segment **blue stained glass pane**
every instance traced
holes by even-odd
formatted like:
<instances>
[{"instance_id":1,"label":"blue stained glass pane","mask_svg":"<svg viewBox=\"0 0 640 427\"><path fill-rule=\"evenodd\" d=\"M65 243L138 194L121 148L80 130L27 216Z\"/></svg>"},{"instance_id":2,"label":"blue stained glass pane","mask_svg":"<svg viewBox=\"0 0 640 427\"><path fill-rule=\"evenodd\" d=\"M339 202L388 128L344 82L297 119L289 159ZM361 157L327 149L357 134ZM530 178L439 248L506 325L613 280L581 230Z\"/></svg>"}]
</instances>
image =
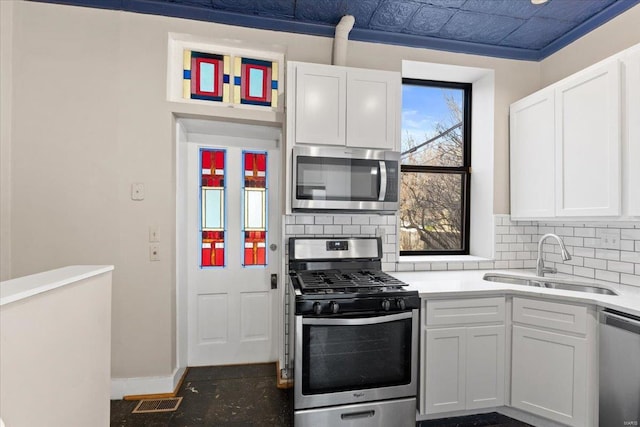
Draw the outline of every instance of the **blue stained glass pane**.
<instances>
[{"instance_id":1,"label":"blue stained glass pane","mask_svg":"<svg viewBox=\"0 0 640 427\"><path fill-rule=\"evenodd\" d=\"M262 97L264 90L263 85L264 71L259 69L251 68L249 71L249 96L254 97Z\"/></svg>"},{"instance_id":2,"label":"blue stained glass pane","mask_svg":"<svg viewBox=\"0 0 640 427\"><path fill-rule=\"evenodd\" d=\"M223 229L223 190L219 189L203 189L203 228L208 229Z\"/></svg>"},{"instance_id":3,"label":"blue stained glass pane","mask_svg":"<svg viewBox=\"0 0 640 427\"><path fill-rule=\"evenodd\" d=\"M200 83L200 90L207 92L214 92L214 83L215 69L215 65L211 63L207 63L201 62L199 71Z\"/></svg>"}]
</instances>

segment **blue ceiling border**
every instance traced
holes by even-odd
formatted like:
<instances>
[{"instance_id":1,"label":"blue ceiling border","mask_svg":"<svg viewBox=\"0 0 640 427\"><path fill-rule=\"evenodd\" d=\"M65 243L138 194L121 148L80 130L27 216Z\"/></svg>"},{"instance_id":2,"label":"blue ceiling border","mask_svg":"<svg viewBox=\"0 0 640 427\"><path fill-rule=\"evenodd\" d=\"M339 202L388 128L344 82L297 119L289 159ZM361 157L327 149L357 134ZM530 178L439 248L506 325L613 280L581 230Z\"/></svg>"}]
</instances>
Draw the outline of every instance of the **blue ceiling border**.
<instances>
[{"instance_id":1,"label":"blue ceiling border","mask_svg":"<svg viewBox=\"0 0 640 427\"><path fill-rule=\"evenodd\" d=\"M368 29L354 28L350 34L350 40L438 50L459 53L529 61L541 61L591 31L640 3L640 0L617 0L611 5L542 49L526 49L491 45L401 33L393 33ZM150 0L29 0L37 2L106 9L165 16L259 29L287 32L328 37L334 37L335 26L254 15L245 15L237 13L210 9L195 5L161 2Z\"/></svg>"}]
</instances>

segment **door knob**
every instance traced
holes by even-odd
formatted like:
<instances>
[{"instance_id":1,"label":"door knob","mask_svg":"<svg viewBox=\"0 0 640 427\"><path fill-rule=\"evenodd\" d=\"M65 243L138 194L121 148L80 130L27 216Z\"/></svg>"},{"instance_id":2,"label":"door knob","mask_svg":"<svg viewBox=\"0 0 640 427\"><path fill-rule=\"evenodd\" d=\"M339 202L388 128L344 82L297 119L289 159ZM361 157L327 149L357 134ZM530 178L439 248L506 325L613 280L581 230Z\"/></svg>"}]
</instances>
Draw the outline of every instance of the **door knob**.
<instances>
[{"instance_id":1,"label":"door knob","mask_svg":"<svg viewBox=\"0 0 640 427\"><path fill-rule=\"evenodd\" d=\"M272 251L276 251L278 247L277 245L272 243L271 245L270 243L269 249Z\"/></svg>"}]
</instances>

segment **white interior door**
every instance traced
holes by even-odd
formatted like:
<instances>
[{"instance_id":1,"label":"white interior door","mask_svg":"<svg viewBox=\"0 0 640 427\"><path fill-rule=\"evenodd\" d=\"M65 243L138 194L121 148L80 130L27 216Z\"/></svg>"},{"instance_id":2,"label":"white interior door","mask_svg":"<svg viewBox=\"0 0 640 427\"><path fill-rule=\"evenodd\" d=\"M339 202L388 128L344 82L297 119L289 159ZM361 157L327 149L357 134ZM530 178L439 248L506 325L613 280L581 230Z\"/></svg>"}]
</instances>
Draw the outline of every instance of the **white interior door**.
<instances>
[{"instance_id":1,"label":"white interior door","mask_svg":"<svg viewBox=\"0 0 640 427\"><path fill-rule=\"evenodd\" d=\"M279 152L274 141L219 136L219 145L188 143L187 153L186 206L187 225L186 229L187 277L188 366L195 366L252 363L274 361L277 357L276 317L278 291L271 289L271 274L277 274L280 266L279 173ZM246 154L265 154L266 172L262 166L251 165ZM204 152L216 153L223 158L223 165L211 160L206 164ZM265 206L262 214L262 202Z\"/></svg>"}]
</instances>

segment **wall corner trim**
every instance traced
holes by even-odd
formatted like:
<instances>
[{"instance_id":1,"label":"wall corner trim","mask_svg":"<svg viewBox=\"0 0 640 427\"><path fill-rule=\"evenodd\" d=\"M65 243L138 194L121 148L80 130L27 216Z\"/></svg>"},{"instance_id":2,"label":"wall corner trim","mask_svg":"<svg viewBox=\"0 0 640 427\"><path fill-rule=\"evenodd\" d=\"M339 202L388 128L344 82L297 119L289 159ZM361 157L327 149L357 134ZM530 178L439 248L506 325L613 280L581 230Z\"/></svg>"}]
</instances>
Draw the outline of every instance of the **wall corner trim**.
<instances>
[{"instance_id":1,"label":"wall corner trim","mask_svg":"<svg viewBox=\"0 0 640 427\"><path fill-rule=\"evenodd\" d=\"M121 400L124 396L133 395L143 395L166 394L173 393L185 373L186 367L175 368L172 374L166 376L148 377L120 378L111 378L111 394L110 398L113 400Z\"/></svg>"}]
</instances>

